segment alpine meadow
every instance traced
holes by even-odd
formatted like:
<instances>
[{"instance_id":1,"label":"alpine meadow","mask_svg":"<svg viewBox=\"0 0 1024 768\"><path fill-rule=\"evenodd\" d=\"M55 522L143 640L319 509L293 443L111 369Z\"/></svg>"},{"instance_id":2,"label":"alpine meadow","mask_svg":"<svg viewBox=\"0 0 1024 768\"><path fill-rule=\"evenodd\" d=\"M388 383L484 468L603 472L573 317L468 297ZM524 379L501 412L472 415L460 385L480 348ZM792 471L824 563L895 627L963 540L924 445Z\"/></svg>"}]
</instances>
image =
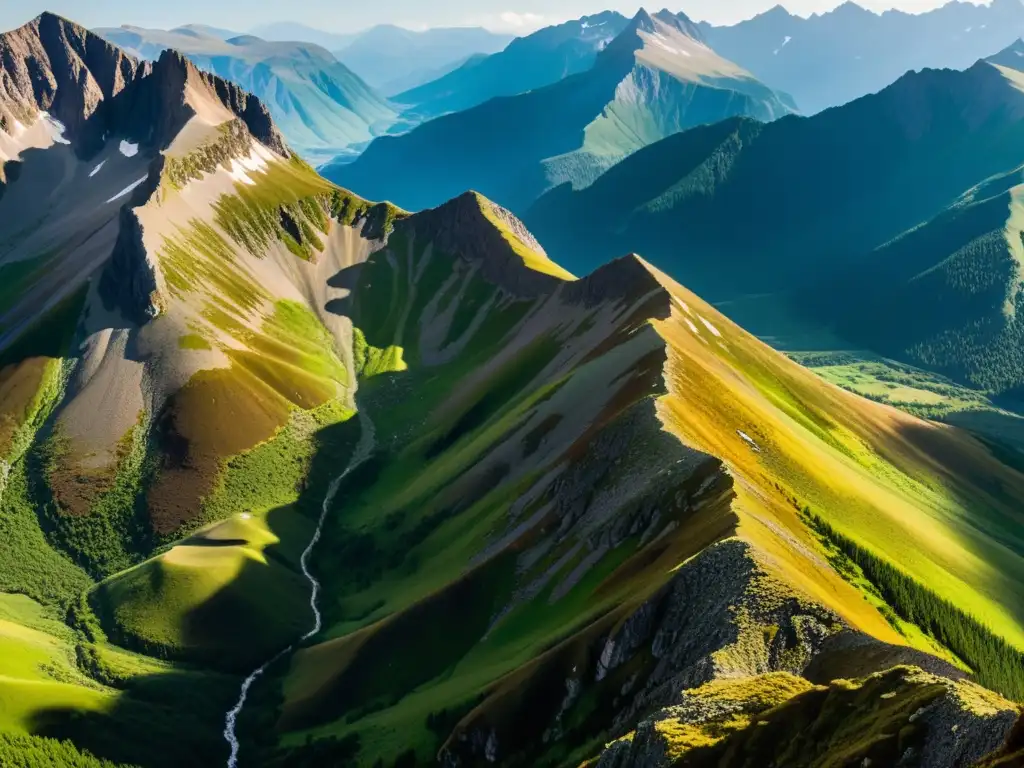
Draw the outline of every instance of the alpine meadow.
<instances>
[{"instance_id":1,"label":"alpine meadow","mask_svg":"<svg viewBox=\"0 0 1024 768\"><path fill-rule=\"evenodd\" d=\"M28 1L22 25L0 34L0 765L4 768L417 768L1001 768L1024 767L1024 21L1023 0L872 11L850 3L806 16L766 6L734 25L701 20L709 5L640 10L551 2L543 14L479 7L454 24L455 3L326 9L315 2L211 4L202 18L167 19L196 8L110 1L81 11L95 30Z\"/></svg>"}]
</instances>

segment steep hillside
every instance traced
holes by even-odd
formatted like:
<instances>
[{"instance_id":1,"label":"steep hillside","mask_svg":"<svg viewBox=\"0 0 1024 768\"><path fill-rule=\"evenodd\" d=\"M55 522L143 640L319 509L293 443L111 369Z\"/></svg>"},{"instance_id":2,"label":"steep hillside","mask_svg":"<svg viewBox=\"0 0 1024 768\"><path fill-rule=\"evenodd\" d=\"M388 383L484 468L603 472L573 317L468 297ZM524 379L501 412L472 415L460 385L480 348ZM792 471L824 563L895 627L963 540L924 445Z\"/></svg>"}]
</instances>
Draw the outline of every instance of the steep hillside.
<instances>
[{"instance_id":1,"label":"steep hillside","mask_svg":"<svg viewBox=\"0 0 1024 768\"><path fill-rule=\"evenodd\" d=\"M840 754L860 765L899 754L907 766L965 766L1008 744L1024 695L1022 475L965 432L921 421L838 390L764 345L636 255L619 258L577 280L555 263L513 214L473 192L414 215L355 197L318 176L290 151L261 101L172 52L144 65L59 16L46 15L0 39L5 175L0 220L0 764L166 768L188 765L577 765L596 759L627 767L651 764L639 746L666 732L671 761L795 755L784 764L807 767ZM694 742L725 753L688 753Z\"/></svg>"},{"instance_id":2,"label":"steep hillside","mask_svg":"<svg viewBox=\"0 0 1024 768\"><path fill-rule=\"evenodd\" d=\"M624 30L629 20L616 12L605 12L539 30L530 35L515 40L504 50L484 58L473 58L460 67L442 77L394 96L395 103L406 106L405 119L420 121L471 108L497 97L515 95L553 84L567 77L591 69L599 52Z\"/></svg>"},{"instance_id":3,"label":"steep hillside","mask_svg":"<svg viewBox=\"0 0 1024 768\"><path fill-rule=\"evenodd\" d=\"M338 58L381 92L390 96L416 87L456 68L471 57L496 53L504 49L513 39L510 35L495 33L479 27L432 28L420 31L409 30L393 25L378 25L356 35L348 43L332 49Z\"/></svg>"},{"instance_id":4,"label":"steep hillside","mask_svg":"<svg viewBox=\"0 0 1024 768\"><path fill-rule=\"evenodd\" d=\"M258 684L244 729L256 750L280 747L353 764L430 763L439 751L443 765L576 765L635 728L638 717L675 703L680 691L718 680L779 672L808 677L775 694L779 703L839 676L859 677L901 662L927 666L933 675L956 679L965 656L989 684L1016 691L1019 652L986 634L985 624L1019 645L1023 640L1012 586L995 587L989 565L999 561L998 578L1024 579L1016 506L1024 477L1001 465L974 439L840 392L750 337L703 302L636 257L620 259L573 283L523 270L521 238L510 250L485 228L500 212L474 195L401 221L387 246L353 276L354 299L346 308L372 348L399 350L407 369L390 373L371 363L360 386L360 410L374 425L375 455L338 489L315 561L324 592L324 633ZM999 746L1017 717L1018 708L968 685L962 690L990 702L977 711L951 693L943 706L962 721L968 762ZM914 673L885 679L895 698L891 712L867 714L883 732L897 732L919 707L942 698L952 682ZM882 564L894 561L920 592L967 607L982 623L914 610L916 597L895 598ZM982 634L957 644L959 661L908 619L950 639L963 621ZM918 724L915 740L937 734L947 721L939 715ZM825 755L830 746L807 746L807 755ZM873 561L847 546L855 539ZM858 757L884 754L866 745ZM908 646L943 655L947 663Z\"/></svg>"},{"instance_id":5,"label":"steep hillside","mask_svg":"<svg viewBox=\"0 0 1024 768\"><path fill-rule=\"evenodd\" d=\"M379 94L327 51L312 44L268 42L254 36L236 36L226 40L201 29L181 28L170 31L121 27L97 30L97 34L140 58L156 60L164 50L173 49L186 55L201 69L219 76L260 97L292 147L307 159L316 162L349 152L387 130L396 120L396 113Z\"/></svg>"},{"instance_id":6,"label":"steep hillside","mask_svg":"<svg viewBox=\"0 0 1024 768\"><path fill-rule=\"evenodd\" d=\"M963 72L944 70L908 74L881 93L807 119L791 117L766 126L738 119L676 135L633 155L585 190L556 189L537 202L525 219L555 257L572 270L583 271L627 247L642 249L653 261L719 302L755 294L796 295L789 301L809 326L829 326L854 346L865 346L998 393L1024 384L1024 369L1017 360L1016 325L1020 244L1015 187L1022 161L1018 138L1024 128L1023 74L1005 64L1023 61L1016 46ZM774 333L770 316L757 332Z\"/></svg>"},{"instance_id":7,"label":"steep hillside","mask_svg":"<svg viewBox=\"0 0 1024 768\"><path fill-rule=\"evenodd\" d=\"M312 457L333 455L316 432L352 416L355 376L349 325L323 308L336 293L326 279L373 248L397 212L361 202L324 181L289 151L262 102L171 52L145 65L67 20L47 14L0 38L4 169L0 214L0 586L5 607L0 633L5 665L0 675L0 764L20 764L32 754L78 759L74 748L42 737L61 738L118 763L145 765L205 765L221 760L223 716L238 693L239 673L306 627L309 587L298 562L315 522L296 514L273 532L265 521L268 511L289 508L307 487L322 495L331 477L309 478ZM242 570L275 549L271 575L257 575L254 593L239 588ZM274 626L259 623L255 608L272 611Z\"/></svg>"},{"instance_id":8,"label":"steep hillside","mask_svg":"<svg viewBox=\"0 0 1024 768\"><path fill-rule=\"evenodd\" d=\"M403 135L376 140L359 160L348 166L328 165L324 175L368 197L391 200L410 210L431 207L471 187L517 212L524 209L545 190L566 181L583 188L600 173L637 149L689 127L739 114L769 121L790 111L790 104L739 68L716 55L701 40L690 20L663 11L652 17L643 11L604 49L591 69L550 86L507 98L498 98L466 111L433 120Z\"/></svg>"},{"instance_id":9,"label":"steep hillside","mask_svg":"<svg viewBox=\"0 0 1024 768\"><path fill-rule=\"evenodd\" d=\"M916 14L893 10L878 14L849 1L828 12L804 17L791 14L780 6L733 26L717 27L702 23L701 30L712 47L727 58L738 63L768 85L791 94L807 115L880 91L908 71L926 68L967 68L980 59L1024 36L1024 8L1018 0L996 0L991 3L977 4L955 0L934 10Z\"/></svg>"}]
</instances>

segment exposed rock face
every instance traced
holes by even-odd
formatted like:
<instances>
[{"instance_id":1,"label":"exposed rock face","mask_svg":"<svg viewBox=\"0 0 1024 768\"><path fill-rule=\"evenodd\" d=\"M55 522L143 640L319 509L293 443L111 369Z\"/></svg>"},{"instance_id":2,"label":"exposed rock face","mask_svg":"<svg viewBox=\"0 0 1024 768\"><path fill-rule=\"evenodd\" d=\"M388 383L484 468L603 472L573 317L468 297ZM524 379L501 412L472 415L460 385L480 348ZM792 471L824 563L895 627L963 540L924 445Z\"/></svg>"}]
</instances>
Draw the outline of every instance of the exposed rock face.
<instances>
[{"instance_id":1,"label":"exposed rock face","mask_svg":"<svg viewBox=\"0 0 1024 768\"><path fill-rule=\"evenodd\" d=\"M515 251L512 245L486 216L488 209L498 212L494 217L513 234L526 231L525 226L509 212L489 202L476 193L468 192L436 208L418 214L404 225L400 224L396 231L407 228L425 241L432 241L440 251L459 254L467 263L479 267L484 278L516 295L532 297L551 292L562 282L558 277L522 268L522 259ZM531 234L527 247L536 243Z\"/></svg>"},{"instance_id":2,"label":"exposed rock face","mask_svg":"<svg viewBox=\"0 0 1024 768\"><path fill-rule=\"evenodd\" d=\"M587 277L565 286L563 290L566 296L587 306L592 306L604 301L627 297L640 297L651 293L659 307L649 307L651 318L663 319L670 314L671 298L661 287L641 258L634 253L604 264Z\"/></svg>"},{"instance_id":3,"label":"exposed rock face","mask_svg":"<svg viewBox=\"0 0 1024 768\"><path fill-rule=\"evenodd\" d=\"M243 122L253 137L278 154L288 158L290 154L283 138L273 122L267 109L258 98L247 93L237 86L218 77L201 71L186 56L167 49L153 66L152 73L140 86L140 93L134 96L136 115L142 118L141 124L150 126L151 134L148 142L158 149L166 148L189 120L196 114L196 108L190 101L199 94L209 94Z\"/></svg>"},{"instance_id":4,"label":"exposed rock face","mask_svg":"<svg viewBox=\"0 0 1024 768\"><path fill-rule=\"evenodd\" d=\"M45 13L23 27L0 36L0 128L11 134L15 120L27 125L35 122L40 111L45 111L64 124L77 149L88 151L95 149L96 135L83 129L85 124L97 114L102 104L121 93L133 82L148 72L148 66L140 63L92 33L56 15Z\"/></svg>"},{"instance_id":5,"label":"exposed rock face","mask_svg":"<svg viewBox=\"0 0 1024 768\"><path fill-rule=\"evenodd\" d=\"M111 258L101 276L100 289L102 298L108 305L117 306L128 319L140 325L160 315L162 307L157 278L158 270L144 247L141 221L133 208L146 202L154 192L160 177L161 160L156 160L146 183L136 190L129 204L121 207L118 236Z\"/></svg>"},{"instance_id":6,"label":"exposed rock face","mask_svg":"<svg viewBox=\"0 0 1024 768\"><path fill-rule=\"evenodd\" d=\"M801 673L820 650L827 638L845 627L836 614L800 596L768 574L758 562L750 545L739 539L729 539L709 547L680 568L668 584L606 634L595 639L584 668L578 662L574 672L592 690L614 691L612 736L624 736L644 714L687 701L684 692L717 679L749 677L775 672ZM471 717L464 721L440 754L447 767L481 763L489 750L499 762L506 753L523 747L509 734L502 734L502 724ZM549 727L548 738L557 737L557 721ZM613 768L635 764L611 762Z\"/></svg>"},{"instance_id":7,"label":"exposed rock face","mask_svg":"<svg viewBox=\"0 0 1024 768\"><path fill-rule=\"evenodd\" d=\"M677 701L680 692L720 677L751 676L780 670L800 674L820 650L827 637L844 626L834 613L801 597L766 573L746 543L736 538L711 547L679 571L675 579L606 640L598 673L614 670L645 649L656 659L654 668L638 688L631 703L616 715L617 728L625 732L641 713Z\"/></svg>"},{"instance_id":8,"label":"exposed rock face","mask_svg":"<svg viewBox=\"0 0 1024 768\"><path fill-rule=\"evenodd\" d=\"M16 123L31 125L42 110L64 125L66 134L79 153L87 156L100 148L108 135L124 135L142 142L156 150L165 149L196 111L190 103L190 91L204 90L245 123L252 136L282 156L289 156L286 144L260 100L221 78L201 72L183 55L167 50L155 64L141 63L93 33L55 14L45 13L23 27L0 36L0 129L12 134Z\"/></svg>"},{"instance_id":9,"label":"exposed rock face","mask_svg":"<svg viewBox=\"0 0 1024 768\"><path fill-rule=\"evenodd\" d=\"M256 98L216 76L203 73L183 55L167 50L155 64L140 63L98 36L60 17L47 13L20 28L0 36L0 129L13 136L36 122L44 111L63 126L64 137L81 157L90 157L114 137L126 137L155 155L170 146L188 122L203 110L219 113L220 106L236 119L226 122L222 140L209 157L191 158L197 169L191 174L180 172L179 183L216 169L217 164L250 152L252 138L286 159L291 154L265 106ZM130 209L147 203L157 189L165 172L183 169L158 155L151 166L149 179L133 193L120 217L120 232L111 259L103 273L101 286L105 302L119 306L128 318L140 323L160 313L157 270L143 247L140 220ZM0 167L0 193L19 169L15 161Z\"/></svg>"},{"instance_id":10,"label":"exposed rock face","mask_svg":"<svg viewBox=\"0 0 1024 768\"><path fill-rule=\"evenodd\" d=\"M1016 721L1019 708L972 683L936 676L913 667L898 667L856 681L838 680L827 686L815 686L799 678L781 679L771 676L708 685L684 693L679 704L668 707L640 723L633 735L610 744L598 762L599 768L668 768L672 766L699 766L784 765L790 768L829 764L915 768L948 768L970 766L1004 744Z\"/></svg>"}]
</instances>

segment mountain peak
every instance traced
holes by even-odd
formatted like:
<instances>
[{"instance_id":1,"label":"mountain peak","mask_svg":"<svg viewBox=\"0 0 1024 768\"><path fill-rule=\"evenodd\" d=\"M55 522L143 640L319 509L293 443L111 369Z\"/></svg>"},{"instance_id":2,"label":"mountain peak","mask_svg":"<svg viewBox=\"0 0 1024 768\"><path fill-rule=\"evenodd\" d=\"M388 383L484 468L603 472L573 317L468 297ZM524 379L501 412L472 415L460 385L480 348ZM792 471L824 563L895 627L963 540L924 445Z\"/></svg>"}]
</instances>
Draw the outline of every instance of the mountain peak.
<instances>
[{"instance_id":1,"label":"mountain peak","mask_svg":"<svg viewBox=\"0 0 1024 768\"><path fill-rule=\"evenodd\" d=\"M644 30L642 31L653 32L655 29L655 23L653 17L647 12L645 8L641 7L635 15L626 30L626 32Z\"/></svg>"},{"instance_id":2,"label":"mountain peak","mask_svg":"<svg viewBox=\"0 0 1024 768\"><path fill-rule=\"evenodd\" d=\"M572 277L548 259L547 254L533 236L515 215L475 191L469 191L435 208L415 214L397 226L411 228L418 236L434 242L438 249L458 257L479 269L485 278L515 295L534 296L550 290L564 280Z\"/></svg>"},{"instance_id":3,"label":"mountain peak","mask_svg":"<svg viewBox=\"0 0 1024 768\"><path fill-rule=\"evenodd\" d=\"M871 12L852 0L847 0L837 7L831 12L834 16L845 17L858 17L866 15L875 15Z\"/></svg>"},{"instance_id":4,"label":"mountain peak","mask_svg":"<svg viewBox=\"0 0 1024 768\"><path fill-rule=\"evenodd\" d=\"M681 36L703 44L704 36L698 27L683 13L676 14L665 8L652 15L642 7L627 26L606 48L606 59L634 53L644 46L644 37L654 37L661 42L663 47L667 52L682 56L690 55L679 53L674 47L664 43L663 38Z\"/></svg>"},{"instance_id":5,"label":"mountain peak","mask_svg":"<svg viewBox=\"0 0 1024 768\"><path fill-rule=\"evenodd\" d=\"M700 42L704 42L704 37L697 25L683 12L673 13L667 9L664 9L655 14L655 18L665 24L689 37Z\"/></svg>"},{"instance_id":6,"label":"mountain peak","mask_svg":"<svg viewBox=\"0 0 1024 768\"><path fill-rule=\"evenodd\" d=\"M1018 38L1017 40L996 54L985 59L988 63L1020 71L1024 71L1024 39Z\"/></svg>"},{"instance_id":7,"label":"mountain peak","mask_svg":"<svg viewBox=\"0 0 1024 768\"><path fill-rule=\"evenodd\" d=\"M171 49L165 49L153 68L152 78L155 84L156 104L159 125L151 140L160 147L166 146L188 120L203 107L190 102L200 94L205 93L244 122L253 137L281 156L288 157L290 153L266 106L256 97L233 83L201 70L186 56Z\"/></svg>"},{"instance_id":8,"label":"mountain peak","mask_svg":"<svg viewBox=\"0 0 1024 768\"><path fill-rule=\"evenodd\" d=\"M7 126L17 121L24 125L33 125L44 111L67 130L67 138L80 151L89 152L100 138L82 130L103 103L119 94L149 68L88 30L56 14L46 12L19 28L0 35L0 59L4 84L0 97L0 125Z\"/></svg>"}]
</instances>

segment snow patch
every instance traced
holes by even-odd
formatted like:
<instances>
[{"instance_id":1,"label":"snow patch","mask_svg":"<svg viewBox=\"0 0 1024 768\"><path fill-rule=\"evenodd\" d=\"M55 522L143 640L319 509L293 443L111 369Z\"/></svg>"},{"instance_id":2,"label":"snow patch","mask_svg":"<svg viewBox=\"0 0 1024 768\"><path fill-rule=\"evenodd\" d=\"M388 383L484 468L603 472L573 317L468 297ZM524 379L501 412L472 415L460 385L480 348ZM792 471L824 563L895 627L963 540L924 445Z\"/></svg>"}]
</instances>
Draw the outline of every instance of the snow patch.
<instances>
[{"instance_id":1,"label":"snow patch","mask_svg":"<svg viewBox=\"0 0 1024 768\"><path fill-rule=\"evenodd\" d=\"M697 326L693 322L693 321L688 318L684 318L687 324L690 329L695 335L700 336L700 332Z\"/></svg>"},{"instance_id":2,"label":"snow patch","mask_svg":"<svg viewBox=\"0 0 1024 768\"><path fill-rule=\"evenodd\" d=\"M268 159L257 151L258 144L254 144L253 151L249 156L240 158L238 160L245 170L254 172L265 170L268 164Z\"/></svg>"},{"instance_id":3,"label":"snow patch","mask_svg":"<svg viewBox=\"0 0 1024 768\"><path fill-rule=\"evenodd\" d=\"M258 157L263 159L264 161L269 162L278 159L277 155L258 141L254 141L252 145L253 153Z\"/></svg>"},{"instance_id":4,"label":"snow patch","mask_svg":"<svg viewBox=\"0 0 1024 768\"><path fill-rule=\"evenodd\" d=\"M268 161L274 158L274 155L257 142L253 142L252 149L249 155L232 159L228 172L229 176L235 181L248 185L254 185L257 183L249 177L248 173L264 171L268 165Z\"/></svg>"},{"instance_id":5,"label":"snow patch","mask_svg":"<svg viewBox=\"0 0 1024 768\"><path fill-rule=\"evenodd\" d=\"M699 318L704 325L713 335L717 337L721 337L722 335L718 329L710 322L702 316L699 316Z\"/></svg>"},{"instance_id":6,"label":"snow patch","mask_svg":"<svg viewBox=\"0 0 1024 768\"><path fill-rule=\"evenodd\" d=\"M737 430L737 434L746 442L749 444L754 451L760 453L761 450L753 438L746 433L741 430Z\"/></svg>"},{"instance_id":7,"label":"snow patch","mask_svg":"<svg viewBox=\"0 0 1024 768\"><path fill-rule=\"evenodd\" d=\"M42 111L38 114L45 122L53 141L60 144L66 145L70 145L70 140L66 139L64 135L67 127L61 122L53 117L46 111Z\"/></svg>"},{"instance_id":8,"label":"snow patch","mask_svg":"<svg viewBox=\"0 0 1024 768\"><path fill-rule=\"evenodd\" d=\"M687 51L676 47L669 44L669 41L660 33L655 33L648 38L651 42L669 53L689 57L692 55Z\"/></svg>"},{"instance_id":9,"label":"snow patch","mask_svg":"<svg viewBox=\"0 0 1024 768\"><path fill-rule=\"evenodd\" d=\"M119 145L119 149L122 155L129 158L136 156L139 150L138 144L135 144L122 140Z\"/></svg>"},{"instance_id":10,"label":"snow patch","mask_svg":"<svg viewBox=\"0 0 1024 768\"><path fill-rule=\"evenodd\" d=\"M785 36L784 40L780 47L774 50L772 55L778 55L780 51L784 48L791 42L792 38L791 36Z\"/></svg>"},{"instance_id":11,"label":"snow patch","mask_svg":"<svg viewBox=\"0 0 1024 768\"><path fill-rule=\"evenodd\" d=\"M109 204L129 194L142 184L149 177L146 175L134 182L117 194L106 201Z\"/></svg>"},{"instance_id":12,"label":"snow patch","mask_svg":"<svg viewBox=\"0 0 1024 768\"><path fill-rule=\"evenodd\" d=\"M106 162L106 160L103 160L93 168L89 175L90 178L94 177L98 172L102 169Z\"/></svg>"},{"instance_id":13,"label":"snow patch","mask_svg":"<svg viewBox=\"0 0 1024 768\"><path fill-rule=\"evenodd\" d=\"M245 168L241 162L237 159L232 159L230 167L227 171L230 178L235 181L246 185L255 186L255 182L247 175Z\"/></svg>"}]
</instances>

